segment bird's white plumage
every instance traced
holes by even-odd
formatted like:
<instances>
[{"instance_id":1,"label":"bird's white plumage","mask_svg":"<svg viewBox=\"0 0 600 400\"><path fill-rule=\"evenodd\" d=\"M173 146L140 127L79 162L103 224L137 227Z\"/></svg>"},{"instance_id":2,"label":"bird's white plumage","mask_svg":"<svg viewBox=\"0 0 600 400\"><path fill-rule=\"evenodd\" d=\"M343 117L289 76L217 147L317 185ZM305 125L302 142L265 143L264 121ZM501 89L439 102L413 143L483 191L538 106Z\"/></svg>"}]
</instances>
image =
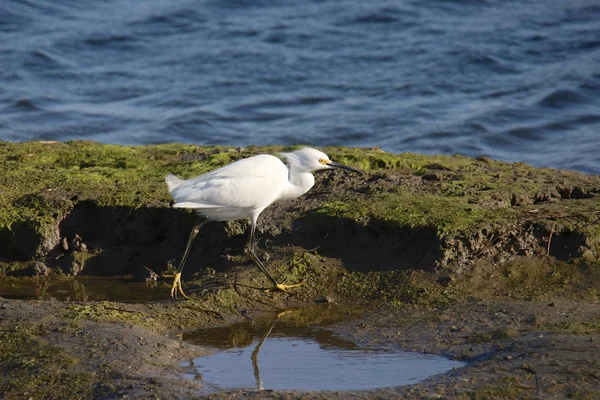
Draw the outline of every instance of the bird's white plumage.
<instances>
[{"instance_id":1,"label":"bird's white plumage","mask_svg":"<svg viewBox=\"0 0 600 400\"><path fill-rule=\"evenodd\" d=\"M284 163L278 158L270 155L259 155L243 159L200 176L186 180L181 180L171 175L166 179L175 202L173 207L180 208L191 208L213 220L221 221L251 218L272 203L278 200L289 184L288 179L288 170Z\"/></svg>"},{"instance_id":2,"label":"bird's white plumage","mask_svg":"<svg viewBox=\"0 0 600 400\"><path fill-rule=\"evenodd\" d=\"M326 154L312 148L304 148L293 152L280 154L288 162L289 168L277 157L263 154L240 160L202 175L186 180L170 175L165 179L175 203L172 207L194 209L210 219L220 221L229 221L247 218L255 222L259 214L273 202L295 198L305 193L313 186L315 181L311 172L320 169L328 169L339 165L331 162Z\"/></svg>"}]
</instances>

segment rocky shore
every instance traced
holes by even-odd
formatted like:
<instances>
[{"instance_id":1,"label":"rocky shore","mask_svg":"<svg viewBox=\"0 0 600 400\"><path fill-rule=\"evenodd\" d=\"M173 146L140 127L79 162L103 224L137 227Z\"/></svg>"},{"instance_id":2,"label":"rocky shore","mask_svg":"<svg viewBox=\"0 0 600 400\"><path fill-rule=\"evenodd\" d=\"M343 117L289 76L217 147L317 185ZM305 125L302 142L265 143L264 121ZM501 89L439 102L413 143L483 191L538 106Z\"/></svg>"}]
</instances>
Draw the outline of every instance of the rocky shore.
<instances>
[{"instance_id":1,"label":"rocky shore","mask_svg":"<svg viewBox=\"0 0 600 400\"><path fill-rule=\"evenodd\" d=\"M193 300L177 301L169 299L169 282L160 278L176 265L197 216L188 211L172 209L164 178L170 172L186 179L250 155L290 150L282 147L257 148L202 147L177 144L131 147L84 142L0 143L0 277L5 284L34 280L38 282L109 276L152 283L165 300L138 304L109 301L37 301L0 297L0 393L8 398L195 398L199 382L183 381L178 362L208 351L177 339L178 334L197 327L223 325L275 310L356 305L368 312L327 328L361 343L384 343L388 346L449 355L470 362L465 368L409 386L368 392L334 393L259 392L237 391L214 394L214 398L369 398L376 397L435 398L599 398L600 389L600 177L479 158L386 153L378 149L324 148L331 159L365 170L362 176L331 172L317 173L315 187L301 198L269 207L259 218L259 253L272 273L285 283L305 282L290 294L261 292L251 288L268 284L242 250L247 237L245 222L207 224L198 237L184 272L184 287Z\"/></svg>"}]
</instances>

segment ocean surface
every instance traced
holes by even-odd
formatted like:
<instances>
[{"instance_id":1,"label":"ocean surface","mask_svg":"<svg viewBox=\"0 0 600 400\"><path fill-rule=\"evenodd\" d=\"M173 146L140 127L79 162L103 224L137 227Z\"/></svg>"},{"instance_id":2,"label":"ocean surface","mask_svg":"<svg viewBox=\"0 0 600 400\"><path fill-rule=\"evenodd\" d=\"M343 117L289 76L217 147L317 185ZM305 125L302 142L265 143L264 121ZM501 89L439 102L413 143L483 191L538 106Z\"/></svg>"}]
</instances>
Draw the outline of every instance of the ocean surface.
<instances>
[{"instance_id":1,"label":"ocean surface","mask_svg":"<svg viewBox=\"0 0 600 400\"><path fill-rule=\"evenodd\" d=\"M392 152L464 154L600 174L600 2L596 0L435 0L428 1L200 0L1 0L0 5L0 140L93 140L106 143L133 144L180 142L241 146L303 143L317 146L338 145L380 148Z\"/></svg>"}]
</instances>

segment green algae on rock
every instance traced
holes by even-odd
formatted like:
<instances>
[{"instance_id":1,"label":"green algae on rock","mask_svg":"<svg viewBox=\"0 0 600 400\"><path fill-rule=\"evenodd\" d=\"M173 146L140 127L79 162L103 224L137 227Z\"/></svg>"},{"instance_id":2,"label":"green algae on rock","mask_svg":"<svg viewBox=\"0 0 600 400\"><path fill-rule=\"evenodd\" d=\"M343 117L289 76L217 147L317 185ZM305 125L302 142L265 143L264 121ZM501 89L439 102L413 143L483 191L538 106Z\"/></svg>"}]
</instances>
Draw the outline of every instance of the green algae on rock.
<instances>
[{"instance_id":1,"label":"green algae on rock","mask_svg":"<svg viewBox=\"0 0 600 400\"><path fill-rule=\"evenodd\" d=\"M96 384L93 374L78 372L76 366L79 360L61 348L48 343L43 338L44 328L38 324L22 324L0 332L0 369L3 373L0 379L0 393L4 394L9 398L20 398L23 393L33 393L40 398L67 398L71 399L84 398L91 398L94 393L100 395L103 389Z\"/></svg>"},{"instance_id":2,"label":"green algae on rock","mask_svg":"<svg viewBox=\"0 0 600 400\"><path fill-rule=\"evenodd\" d=\"M333 159L369 172L364 176L341 176L335 173L317 174L317 185L302 198L266 209L259 222L261 245L272 256L269 262L289 283L305 280L317 273L311 289L299 288L308 296L335 293L364 293L365 298L384 297L391 303L448 293L450 289L437 281L449 277L453 291L459 288L457 277L484 259L500 265L524 257L597 262L600 245L600 177L572 172L533 168L524 164L454 156L427 156L411 154L389 154L377 149L331 148L324 149ZM0 248L0 268L8 274L36 272L31 263L44 263L59 273L97 275L138 275L147 268L160 273L177 261L195 214L170 208L164 176L171 172L186 179L256 153L290 150L281 146L238 148L176 144L145 146L122 146L83 142L38 142L16 143L0 142L0 167L6 172L0 176L0 239L5 245ZM245 260L239 249L244 236L243 223L209 225L191 255L196 264L211 268L222 274ZM380 294L360 287L378 284ZM224 304L233 301L223 292L219 301ZM314 256L303 256L313 250Z\"/></svg>"}]
</instances>

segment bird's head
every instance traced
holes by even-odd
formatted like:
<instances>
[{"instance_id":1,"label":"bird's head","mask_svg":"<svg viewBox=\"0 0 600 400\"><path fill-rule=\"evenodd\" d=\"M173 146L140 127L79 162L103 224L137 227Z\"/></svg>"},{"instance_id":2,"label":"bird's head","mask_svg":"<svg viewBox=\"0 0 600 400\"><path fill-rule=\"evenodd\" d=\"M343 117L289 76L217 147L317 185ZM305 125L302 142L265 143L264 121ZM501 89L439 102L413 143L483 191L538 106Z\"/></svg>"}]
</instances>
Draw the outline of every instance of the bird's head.
<instances>
[{"instance_id":1,"label":"bird's head","mask_svg":"<svg viewBox=\"0 0 600 400\"><path fill-rule=\"evenodd\" d=\"M315 149L309 148L305 148L289 153L281 153L281 156L286 159L291 169L294 169L300 172L309 172L327 169L341 169L362 174L363 172L357 169L340 164L329 159L329 157L324 153Z\"/></svg>"}]
</instances>

